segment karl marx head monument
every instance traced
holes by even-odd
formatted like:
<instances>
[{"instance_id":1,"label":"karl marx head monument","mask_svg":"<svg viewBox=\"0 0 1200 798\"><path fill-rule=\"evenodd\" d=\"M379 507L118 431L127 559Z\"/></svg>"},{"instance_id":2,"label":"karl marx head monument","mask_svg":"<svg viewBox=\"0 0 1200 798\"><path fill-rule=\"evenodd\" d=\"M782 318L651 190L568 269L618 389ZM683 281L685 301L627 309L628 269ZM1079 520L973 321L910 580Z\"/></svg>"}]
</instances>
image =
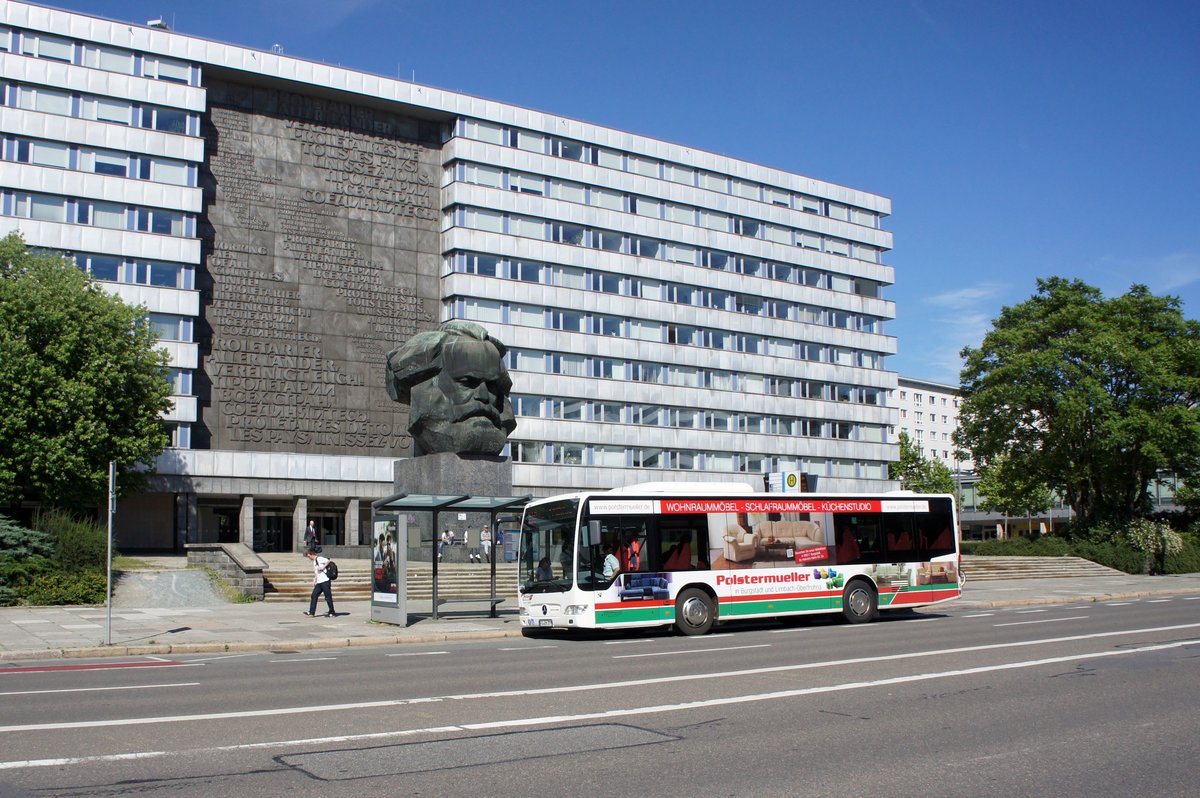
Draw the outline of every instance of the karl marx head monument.
<instances>
[{"instance_id":1,"label":"karl marx head monument","mask_svg":"<svg viewBox=\"0 0 1200 798\"><path fill-rule=\"evenodd\" d=\"M507 348L475 323L459 320L443 322L437 330L419 333L387 355L386 385L391 399L410 406L408 430L414 439L414 456L447 452L498 455L516 424L509 398L511 380L502 359Z\"/></svg>"}]
</instances>

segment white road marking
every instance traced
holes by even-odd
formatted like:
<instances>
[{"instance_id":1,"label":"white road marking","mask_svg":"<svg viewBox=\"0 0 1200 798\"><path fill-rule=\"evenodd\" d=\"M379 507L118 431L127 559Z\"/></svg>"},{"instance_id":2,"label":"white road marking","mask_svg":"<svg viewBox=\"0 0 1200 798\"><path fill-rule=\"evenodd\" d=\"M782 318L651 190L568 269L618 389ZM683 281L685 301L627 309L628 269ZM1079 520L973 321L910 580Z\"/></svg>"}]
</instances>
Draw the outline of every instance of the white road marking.
<instances>
[{"instance_id":1,"label":"white road marking","mask_svg":"<svg viewBox=\"0 0 1200 798\"><path fill-rule=\"evenodd\" d=\"M557 648L557 645L541 645L537 646L502 647L496 650L507 652L512 651L525 651Z\"/></svg>"},{"instance_id":2,"label":"white road marking","mask_svg":"<svg viewBox=\"0 0 1200 798\"><path fill-rule=\"evenodd\" d=\"M240 653L198 658L189 660L187 664L199 664L235 658L241 658L261 655L257 652L249 652L247 653Z\"/></svg>"},{"instance_id":3,"label":"white road marking","mask_svg":"<svg viewBox=\"0 0 1200 798\"><path fill-rule=\"evenodd\" d=\"M0 696L36 695L83 692L96 692L122 690L154 689L176 687L199 686L199 682L189 683L155 684L85 688L75 688L43 690L0 692Z\"/></svg>"},{"instance_id":4,"label":"white road marking","mask_svg":"<svg viewBox=\"0 0 1200 798\"><path fill-rule=\"evenodd\" d=\"M437 655L445 655L449 653L448 651L428 651L426 652L408 652L387 654L388 657L411 657Z\"/></svg>"},{"instance_id":5,"label":"white road marking","mask_svg":"<svg viewBox=\"0 0 1200 798\"><path fill-rule=\"evenodd\" d=\"M239 718L279 716L332 711L392 707L431 702L470 700L482 698L505 698L593 691L605 689L620 689L673 682L739 678L747 676L911 659L1098 639L1127 635L1152 634L1200 628L1200 623L1103 632L1051 638L868 657L695 674L677 674L665 677L517 690L448 695L411 699L400 699L327 705L305 705L268 709L171 716L161 716L93 721L78 721L0 726L0 734L45 730L107 727ZM1121 649L1115 652L1076 655L1058 660L1044 660L1039 662L1049 662L1105 656L1139 650L1156 650L1184 645L1200 644L1200 640L1190 640L1144 649ZM1011 666L1000 665L947 673L953 674L981 672L1004 669ZM730 699L713 699L718 703L728 703Z\"/></svg>"},{"instance_id":6,"label":"white road marking","mask_svg":"<svg viewBox=\"0 0 1200 798\"><path fill-rule=\"evenodd\" d=\"M945 671L924 673L881 679L720 698L705 699L684 703L653 705L588 713L533 717L352 735L345 735L221 746L185 751L152 751L78 757L0 762L0 770L86 765L194 754L211 755L217 753L271 748L311 746L422 735L449 734L474 731L491 731L541 725L571 724L594 720L618 720L638 716L709 708L871 688L1057 664L1167 650L1200 644L1200 638L1110 651L1087 653ZM331 707L308 707L295 710L301 712L326 709ZM342 709L360 707L365 705L343 705ZM404 702L378 702L384 705Z\"/></svg>"},{"instance_id":7,"label":"white road marking","mask_svg":"<svg viewBox=\"0 0 1200 798\"><path fill-rule=\"evenodd\" d=\"M684 651L674 651L624 655L615 655L612 659L641 658L665 656L689 655L702 654L770 647L772 644L756 644L722 648L697 649Z\"/></svg>"},{"instance_id":8,"label":"white road marking","mask_svg":"<svg viewBox=\"0 0 1200 798\"><path fill-rule=\"evenodd\" d=\"M302 663L318 661L329 661L336 660L336 657L314 657L310 658L282 659L274 659L268 661L271 663Z\"/></svg>"},{"instance_id":9,"label":"white road marking","mask_svg":"<svg viewBox=\"0 0 1200 798\"><path fill-rule=\"evenodd\" d=\"M995 627L1000 627L1037 624L1054 623L1074 620L1085 619L1090 616L1074 616L1059 618L1028 621L1000 623L992 625Z\"/></svg>"},{"instance_id":10,"label":"white road marking","mask_svg":"<svg viewBox=\"0 0 1200 798\"><path fill-rule=\"evenodd\" d=\"M987 613L981 613L959 616L965 618L972 618L991 617L995 615L995 613Z\"/></svg>"}]
</instances>

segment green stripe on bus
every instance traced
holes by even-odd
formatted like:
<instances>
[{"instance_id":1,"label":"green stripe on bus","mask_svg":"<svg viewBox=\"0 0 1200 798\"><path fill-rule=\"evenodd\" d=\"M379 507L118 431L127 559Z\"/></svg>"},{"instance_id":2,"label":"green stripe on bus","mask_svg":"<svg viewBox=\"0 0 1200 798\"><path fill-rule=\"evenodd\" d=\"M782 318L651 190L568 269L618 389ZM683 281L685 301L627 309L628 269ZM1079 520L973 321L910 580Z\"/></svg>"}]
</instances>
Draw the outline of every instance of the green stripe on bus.
<instances>
[{"instance_id":1,"label":"green stripe on bus","mask_svg":"<svg viewBox=\"0 0 1200 798\"><path fill-rule=\"evenodd\" d=\"M674 621L674 605L666 606L639 608L600 610L596 610L596 621L598 625L618 623L656 621L667 623Z\"/></svg>"},{"instance_id":2,"label":"green stripe on bus","mask_svg":"<svg viewBox=\"0 0 1200 798\"><path fill-rule=\"evenodd\" d=\"M721 602L720 609L720 616L724 618L746 615L777 614L775 613L820 610L828 610L832 608L830 597L818 597L814 598L776 599L756 601Z\"/></svg>"}]
</instances>

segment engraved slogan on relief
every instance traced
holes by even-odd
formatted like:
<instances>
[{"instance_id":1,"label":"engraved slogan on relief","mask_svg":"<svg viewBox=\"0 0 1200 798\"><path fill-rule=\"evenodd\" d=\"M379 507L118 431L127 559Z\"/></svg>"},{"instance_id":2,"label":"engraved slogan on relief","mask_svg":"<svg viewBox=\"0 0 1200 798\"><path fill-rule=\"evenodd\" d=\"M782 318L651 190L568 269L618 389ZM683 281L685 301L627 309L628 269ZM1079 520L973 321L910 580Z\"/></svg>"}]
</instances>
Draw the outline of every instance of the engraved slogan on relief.
<instances>
[{"instance_id":1,"label":"engraved slogan on relief","mask_svg":"<svg viewBox=\"0 0 1200 798\"><path fill-rule=\"evenodd\" d=\"M408 454L407 417L387 396L378 365L392 345L436 324L438 301L439 152L436 144L421 142L421 123L392 114L304 96L220 83L210 86L210 111L206 121L205 260L200 287L204 296L202 335L202 417L195 445L230 449L386 456Z\"/></svg>"}]
</instances>

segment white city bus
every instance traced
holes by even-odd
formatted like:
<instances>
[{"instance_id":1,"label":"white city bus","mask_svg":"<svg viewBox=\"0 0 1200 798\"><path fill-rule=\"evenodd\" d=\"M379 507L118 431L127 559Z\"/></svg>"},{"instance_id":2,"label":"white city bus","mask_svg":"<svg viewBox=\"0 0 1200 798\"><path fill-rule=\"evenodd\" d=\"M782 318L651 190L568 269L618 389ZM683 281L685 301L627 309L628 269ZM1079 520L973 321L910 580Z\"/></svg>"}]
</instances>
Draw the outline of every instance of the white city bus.
<instances>
[{"instance_id":1,"label":"white city bus","mask_svg":"<svg viewBox=\"0 0 1200 798\"><path fill-rule=\"evenodd\" d=\"M957 518L952 496L903 492L876 494L801 494L755 493L746 485L692 485L652 483L606 492L579 492L532 501L524 509L519 552L521 622L524 630L674 626L685 635L705 634L717 621L837 613L852 623L870 621L882 610L923 606L955 599L961 592Z\"/></svg>"}]
</instances>

